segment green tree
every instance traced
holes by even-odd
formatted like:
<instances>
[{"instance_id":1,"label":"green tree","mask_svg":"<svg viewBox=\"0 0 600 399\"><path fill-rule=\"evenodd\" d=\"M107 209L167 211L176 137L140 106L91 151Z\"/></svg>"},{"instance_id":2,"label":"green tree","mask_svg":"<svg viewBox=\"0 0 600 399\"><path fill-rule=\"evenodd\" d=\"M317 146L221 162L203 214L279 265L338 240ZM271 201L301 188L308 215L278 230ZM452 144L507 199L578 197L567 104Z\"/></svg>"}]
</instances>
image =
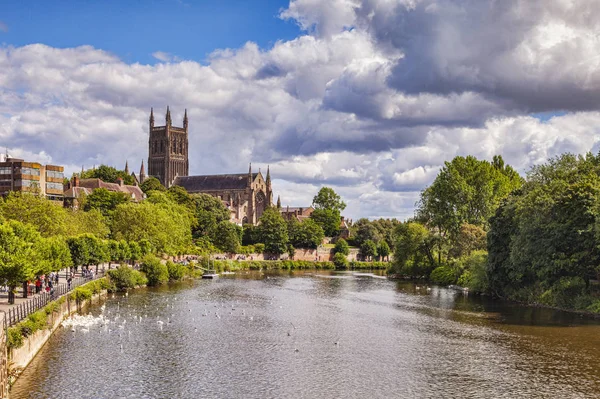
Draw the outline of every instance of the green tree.
<instances>
[{"instance_id":1,"label":"green tree","mask_svg":"<svg viewBox=\"0 0 600 399\"><path fill-rule=\"evenodd\" d=\"M287 225L280 213L276 208L267 208L263 213L260 219L260 223L257 229L261 242L264 243L266 252L277 254L281 254L286 252L289 238L288 237Z\"/></svg>"},{"instance_id":2,"label":"green tree","mask_svg":"<svg viewBox=\"0 0 600 399\"><path fill-rule=\"evenodd\" d=\"M101 212L104 217L108 216L115 210L118 205L129 201L129 197L124 192L113 192L103 188L97 188L88 196L84 207L84 211L97 210Z\"/></svg>"},{"instance_id":3,"label":"green tree","mask_svg":"<svg viewBox=\"0 0 600 399\"><path fill-rule=\"evenodd\" d=\"M149 177L140 185L140 189L146 194L147 194L151 191L166 191L165 187L163 186L157 178L153 177Z\"/></svg>"},{"instance_id":4,"label":"green tree","mask_svg":"<svg viewBox=\"0 0 600 399\"><path fill-rule=\"evenodd\" d=\"M81 235L76 237L68 237L67 242L71 256L72 262L74 266L86 265L90 264L90 256L88 246L88 242Z\"/></svg>"},{"instance_id":5,"label":"green tree","mask_svg":"<svg viewBox=\"0 0 600 399\"><path fill-rule=\"evenodd\" d=\"M154 256L150 255L143 258L140 266L140 270L145 274L148 281L148 286L157 286L165 283L169 281L169 274L167 266L161 263L160 259Z\"/></svg>"},{"instance_id":6,"label":"green tree","mask_svg":"<svg viewBox=\"0 0 600 399\"><path fill-rule=\"evenodd\" d=\"M378 244L383 238L378 228L371 222L367 219L363 218L358 220L357 220L353 227L355 232L354 237L355 245L360 246L366 241L370 240Z\"/></svg>"},{"instance_id":7,"label":"green tree","mask_svg":"<svg viewBox=\"0 0 600 399\"><path fill-rule=\"evenodd\" d=\"M347 241L342 238L340 238L336 243L334 249L334 253L340 253L346 256L349 254L349 246L347 242Z\"/></svg>"},{"instance_id":8,"label":"green tree","mask_svg":"<svg viewBox=\"0 0 600 399\"><path fill-rule=\"evenodd\" d=\"M425 226L418 223L407 223L399 224L396 229L396 242L392 272L416 277L428 276L436 266L433 251L433 243L430 233Z\"/></svg>"},{"instance_id":9,"label":"green tree","mask_svg":"<svg viewBox=\"0 0 600 399\"><path fill-rule=\"evenodd\" d=\"M338 269L347 269L348 265L348 263L347 256L340 252L336 252L338 253L335 253L333 262L337 270Z\"/></svg>"},{"instance_id":10,"label":"green tree","mask_svg":"<svg viewBox=\"0 0 600 399\"><path fill-rule=\"evenodd\" d=\"M385 240L382 240L378 245L377 249L378 255L379 256L380 256L382 260L384 260L388 257L391 252L391 250L389 246Z\"/></svg>"},{"instance_id":11,"label":"green tree","mask_svg":"<svg viewBox=\"0 0 600 399\"><path fill-rule=\"evenodd\" d=\"M342 200L340 196L331 188L327 187L322 187L318 193L313 199L313 203L312 204L315 209L324 210L334 210L340 212L346 208L346 204Z\"/></svg>"},{"instance_id":12,"label":"green tree","mask_svg":"<svg viewBox=\"0 0 600 399\"><path fill-rule=\"evenodd\" d=\"M142 248L137 242L133 241L129 243L130 255L130 259L132 262L136 262L140 260L144 254L142 252Z\"/></svg>"},{"instance_id":13,"label":"green tree","mask_svg":"<svg viewBox=\"0 0 600 399\"><path fill-rule=\"evenodd\" d=\"M377 256L378 254L377 249L377 245L374 241L368 240L364 242L363 242L360 248L361 255L366 259L369 260Z\"/></svg>"},{"instance_id":14,"label":"green tree","mask_svg":"<svg viewBox=\"0 0 600 399\"><path fill-rule=\"evenodd\" d=\"M0 224L0 279L5 282L9 289L9 303L14 303L14 291L17 286L22 283L33 278L40 264L44 262L43 255L40 246L42 243L42 236L30 225L26 225L16 221L9 221Z\"/></svg>"},{"instance_id":15,"label":"green tree","mask_svg":"<svg viewBox=\"0 0 600 399\"><path fill-rule=\"evenodd\" d=\"M0 213L4 218L30 224L36 228L44 237L49 237L59 235L65 236L69 235L68 212L63 208L42 197L31 195L26 193L10 192L7 196L4 201L0 201Z\"/></svg>"},{"instance_id":16,"label":"green tree","mask_svg":"<svg viewBox=\"0 0 600 399\"><path fill-rule=\"evenodd\" d=\"M341 217L339 211L328 209L315 209L311 215L311 219L315 221L323 230L326 236L330 237L334 237L338 234L340 229Z\"/></svg>"},{"instance_id":17,"label":"green tree","mask_svg":"<svg viewBox=\"0 0 600 399\"><path fill-rule=\"evenodd\" d=\"M215 246L221 250L227 253L238 253L240 246L240 240L237 227L232 223L228 221L221 221L217 227L214 231L214 235L211 239Z\"/></svg>"},{"instance_id":18,"label":"green tree","mask_svg":"<svg viewBox=\"0 0 600 399\"><path fill-rule=\"evenodd\" d=\"M134 185L135 183L134 179L131 175L127 174L122 170L118 170L113 167L105 165L100 165L99 167L92 169L87 170L82 173L80 177L85 179L86 178L96 178L100 179L105 182L110 183L117 183L119 178L123 179L125 185Z\"/></svg>"},{"instance_id":19,"label":"green tree","mask_svg":"<svg viewBox=\"0 0 600 399\"><path fill-rule=\"evenodd\" d=\"M197 227L193 230L194 237L200 237L204 236L209 237L213 236L218 225L223 221L229 221L230 217L230 212L219 199L207 194L200 194L198 195L194 195L195 207L195 214L197 221Z\"/></svg>"},{"instance_id":20,"label":"green tree","mask_svg":"<svg viewBox=\"0 0 600 399\"><path fill-rule=\"evenodd\" d=\"M288 234L290 243L295 247L300 248L317 248L322 243L324 236L324 232L320 225L311 219L307 219L299 223L296 219L292 219L287 222L288 228Z\"/></svg>"}]
</instances>

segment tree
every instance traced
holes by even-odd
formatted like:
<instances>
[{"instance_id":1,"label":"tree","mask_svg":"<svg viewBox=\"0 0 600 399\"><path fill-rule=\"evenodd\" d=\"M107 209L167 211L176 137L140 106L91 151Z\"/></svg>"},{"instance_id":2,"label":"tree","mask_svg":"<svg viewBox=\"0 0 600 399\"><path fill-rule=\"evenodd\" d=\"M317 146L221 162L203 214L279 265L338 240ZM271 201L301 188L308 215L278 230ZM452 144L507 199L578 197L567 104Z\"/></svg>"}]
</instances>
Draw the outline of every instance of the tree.
<instances>
[{"instance_id":1,"label":"tree","mask_svg":"<svg viewBox=\"0 0 600 399\"><path fill-rule=\"evenodd\" d=\"M342 200L340 196L331 188L327 187L322 187L318 193L313 199L313 203L312 204L315 209L322 210L332 210L340 212L346 208L346 204Z\"/></svg>"},{"instance_id":2,"label":"tree","mask_svg":"<svg viewBox=\"0 0 600 399\"><path fill-rule=\"evenodd\" d=\"M336 243L334 248L334 252L335 254L340 253L346 256L349 254L349 246L347 242L342 238L340 238Z\"/></svg>"},{"instance_id":3,"label":"tree","mask_svg":"<svg viewBox=\"0 0 600 399\"><path fill-rule=\"evenodd\" d=\"M35 275L36 268L40 267L39 265L45 262L40 246L42 245L42 236L30 225L26 225L16 221L10 221L0 224L0 279L5 282L9 289L9 303L14 304L14 290L20 284L32 279Z\"/></svg>"},{"instance_id":4,"label":"tree","mask_svg":"<svg viewBox=\"0 0 600 399\"><path fill-rule=\"evenodd\" d=\"M89 264L90 257L89 253L87 240L85 240L81 235L76 237L68 237L67 242L71 256L72 262L75 267Z\"/></svg>"},{"instance_id":5,"label":"tree","mask_svg":"<svg viewBox=\"0 0 600 399\"><path fill-rule=\"evenodd\" d=\"M197 227L193 230L194 237L200 237L204 236L209 237L213 236L215 230L221 221L229 221L230 217L230 212L219 199L207 194L200 194L192 196L195 202L195 214L197 221Z\"/></svg>"},{"instance_id":6,"label":"tree","mask_svg":"<svg viewBox=\"0 0 600 399\"><path fill-rule=\"evenodd\" d=\"M347 256L340 252L336 253L335 253L333 262L337 270L338 269L346 269L348 265L348 263Z\"/></svg>"},{"instance_id":7,"label":"tree","mask_svg":"<svg viewBox=\"0 0 600 399\"><path fill-rule=\"evenodd\" d=\"M323 230L325 235L329 237L335 237L339 233L341 218L339 211L328 209L315 209L312 214L310 218L316 222Z\"/></svg>"},{"instance_id":8,"label":"tree","mask_svg":"<svg viewBox=\"0 0 600 399\"><path fill-rule=\"evenodd\" d=\"M49 237L59 235L65 236L69 235L69 223L67 211L63 208L58 206L45 198L25 193L11 192L7 195L4 201L0 201L0 212L7 220L14 220L32 225L45 237Z\"/></svg>"},{"instance_id":9,"label":"tree","mask_svg":"<svg viewBox=\"0 0 600 399\"><path fill-rule=\"evenodd\" d=\"M370 240L376 243L380 242L383 238L378 229L374 224L367 219L363 218L358 220L357 220L353 227L355 231L354 237L355 245L360 246L366 241Z\"/></svg>"},{"instance_id":10,"label":"tree","mask_svg":"<svg viewBox=\"0 0 600 399\"><path fill-rule=\"evenodd\" d=\"M145 274L148 281L148 286L157 286L169 282L169 274L167 266L161 263L160 259L151 255L147 255L149 256L144 257L142 261L140 266L140 270Z\"/></svg>"},{"instance_id":11,"label":"tree","mask_svg":"<svg viewBox=\"0 0 600 399\"><path fill-rule=\"evenodd\" d=\"M187 209L179 205L170 203L164 204L154 204L147 201L138 204L132 203L121 204L115 210L112 217L111 228L113 238L118 240L123 239L130 242L137 241L142 245L142 240L146 240L150 243L150 247L157 252L176 255L191 244L191 228L190 221L187 215Z\"/></svg>"},{"instance_id":12,"label":"tree","mask_svg":"<svg viewBox=\"0 0 600 399\"><path fill-rule=\"evenodd\" d=\"M396 241L392 271L396 273L417 277L428 276L436 266L433 253L433 247L434 243L430 234L426 227L418 223L407 223L399 224L396 229Z\"/></svg>"},{"instance_id":13,"label":"tree","mask_svg":"<svg viewBox=\"0 0 600 399\"><path fill-rule=\"evenodd\" d=\"M307 219L299 223L296 219L293 218L287 222L288 226L288 234L290 242L294 247L301 248L316 248L321 244L324 237L323 229L312 219Z\"/></svg>"},{"instance_id":14,"label":"tree","mask_svg":"<svg viewBox=\"0 0 600 399\"><path fill-rule=\"evenodd\" d=\"M485 250L487 246L487 241L486 232L480 227L466 223L461 226L459 231L453 241L450 251L450 256L457 258L470 255L471 252L481 250Z\"/></svg>"},{"instance_id":15,"label":"tree","mask_svg":"<svg viewBox=\"0 0 600 399\"><path fill-rule=\"evenodd\" d=\"M112 183L117 183L119 178L123 179L125 185L134 185L135 183L134 178L130 175L126 173L122 170L118 170L113 167L105 165L100 165L99 167L92 169L86 170L81 174L80 178L96 178L100 179L105 182Z\"/></svg>"},{"instance_id":16,"label":"tree","mask_svg":"<svg viewBox=\"0 0 600 399\"><path fill-rule=\"evenodd\" d=\"M452 241L458 234L461 226L466 223L487 229L489 220L502 200L522 185L522 179L510 166L506 166L500 156L495 157L493 162L481 161L471 156L463 157L459 156L454 158L451 162L446 162L431 186L423 191L418 207L418 220L435 230L439 237L438 244L438 254L440 262L443 247L449 248L448 241Z\"/></svg>"},{"instance_id":17,"label":"tree","mask_svg":"<svg viewBox=\"0 0 600 399\"><path fill-rule=\"evenodd\" d=\"M360 248L361 255L366 259L369 260L378 255L377 250L377 244L370 240L366 240L368 241L363 242Z\"/></svg>"},{"instance_id":18,"label":"tree","mask_svg":"<svg viewBox=\"0 0 600 399\"><path fill-rule=\"evenodd\" d=\"M104 188L97 188L88 196L84 207L84 211L97 210L101 212L104 217L109 216L116 207L121 204L129 201L129 197L123 192L116 192L110 191Z\"/></svg>"},{"instance_id":19,"label":"tree","mask_svg":"<svg viewBox=\"0 0 600 399\"><path fill-rule=\"evenodd\" d=\"M389 246L385 240L382 240L378 245L377 249L378 255L378 257L379 255L383 261L386 257L388 257L391 251Z\"/></svg>"},{"instance_id":20,"label":"tree","mask_svg":"<svg viewBox=\"0 0 600 399\"><path fill-rule=\"evenodd\" d=\"M268 207L263 213L260 219L260 223L257 229L258 231L258 236L263 244L264 243L266 252L277 254L281 254L287 251L288 237L287 225L280 213L276 208Z\"/></svg>"},{"instance_id":21,"label":"tree","mask_svg":"<svg viewBox=\"0 0 600 399\"><path fill-rule=\"evenodd\" d=\"M221 250L227 253L238 253L240 245L240 240L237 228L234 224L228 221L221 221L217 227L214 231L214 235L211 239L215 246Z\"/></svg>"},{"instance_id":22,"label":"tree","mask_svg":"<svg viewBox=\"0 0 600 399\"><path fill-rule=\"evenodd\" d=\"M163 186L157 178L153 177L149 177L141 183L140 188L145 194L147 194L151 191L166 191L165 187Z\"/></svg>"}]
</instances>

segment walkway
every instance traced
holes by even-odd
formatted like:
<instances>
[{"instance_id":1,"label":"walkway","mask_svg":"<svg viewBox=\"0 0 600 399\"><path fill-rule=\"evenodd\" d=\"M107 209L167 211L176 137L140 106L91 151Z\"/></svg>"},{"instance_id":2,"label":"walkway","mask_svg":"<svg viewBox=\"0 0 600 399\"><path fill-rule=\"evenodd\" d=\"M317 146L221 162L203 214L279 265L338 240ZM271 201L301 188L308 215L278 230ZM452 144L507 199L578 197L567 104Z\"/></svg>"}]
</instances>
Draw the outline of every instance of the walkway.
<instances>
[{"instance_id":1,"label":"walkway","mask_svg":"<svg viewBox=\"0 0 600 399\"><path fill-rule=\"evenodd\" d=\"M7 315L6 320L7 324L6 327L10 327L22 320L30 314L40 309L50 302L57 299L71 291L75 288L92 280L93 279L82 277L81 273L82 269L80 266L72 281L70 290L66 281L71 270L65 268L59 272L59 284L54 286L54 293L52 296L47 292L42 292L38 294L29 294L27 298L23 298L23 293L22 286L18 287L15 296L15 304L8 304L8 292L0 292L0 314L3 313ZM94 274L94 280L104 276L101 265L98 274ZM95 267L90 267L91 270L95 271Z\"/></svg>"}]
</instances>

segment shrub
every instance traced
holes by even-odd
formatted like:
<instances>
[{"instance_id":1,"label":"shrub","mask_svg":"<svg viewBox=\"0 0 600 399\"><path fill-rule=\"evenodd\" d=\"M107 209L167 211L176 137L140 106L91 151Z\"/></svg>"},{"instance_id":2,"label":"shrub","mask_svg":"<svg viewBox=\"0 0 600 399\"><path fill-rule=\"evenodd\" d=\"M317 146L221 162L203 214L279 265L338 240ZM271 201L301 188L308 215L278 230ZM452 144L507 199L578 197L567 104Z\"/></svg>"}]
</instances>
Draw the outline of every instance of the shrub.
<instances>
[{"instance_id":1,"label":"shrub","mask_svg":"<svg viewBox=\"0 0 600 399\"><path fill-rule=\"evenodd\" d=\"M77 287L71 294L71 299L75 300L77 302L76 303L80 304L86 300L88 300L92 298L92 292L89 288L82 286L81 287Z\"/></svg>"},{"instance_id":2,"label":"shrub","mask_svg":"<svg viewBox=\"0 0 600 399\"><path fill-rule=\"evenodd\" d=\"M265 245L262 243L257 243L253 245L257 254L263 253L265 250Z\"/></svg>"},{"instance_id":3,"label":"shrub","mask_svg":"<svg viewBox=\"0 0 600 399\"><path fill-rule=\"evenodd\" d=\"M348 267L348 263L347 256L341 252L336 252L338 253L335 253L333 262L337 270L338 269L345 269Z\"/></svg>"},{"instance_id":4,"label":"shrub","mask_svg":"<svg viewBox=\"0 0 600 399\"><path fill-rule=\"evenodd\" d=\"M169 278L169 272L166 265L162 264L160 260L156 257L152 255L148 255L143 258L141 265L140 270L145 273L148 282L146 283L150 286L157 286L162 284L168 282Z\"/></svg>"},{"instance_id":5,"label":"shrub","mask_svg":"<svg viewBox=\"0 0 600 399\"><path fill-rule=\"evenodd\" d=\"M440 285L448 285L455 284L457 280L457 274L455 269L451 267L447 266L440 266L433 270L430 275L430 280L434 283Z\"/></svg>"},{"instance_id":6,"label":"shrub","mask_svg":"<svg viewBox=\"0 0 600 399\"><path fill-rule=\"evenodd\" d=\"M108 273L110 281L116 290L120 291L124 291L130 288L134 288L137 286L144 285L148 282L143 274L124 265L120 265L117 269L109 270Z\"/></svg>"},{"instance_id":7,"label":"shrub","mask_svg":"<svg viewBox=\"0 0 600 399\"><path fill-rule=\"evenodd\" d=\"M168 261L166 264L167 269L169 278L169 280L174 281L178 281L183 279L187 273L187 269L184 265Z\"/></svg>"},{"instance_id":8,"label":"shrub","mask_svg":"<svg viewBox=\"0 0 600 399\"><path fill-rule=\"evenodd\" d=\"M335 254L340 253L347 256L349 253L349 246L347 242L347 241L342 238L340 238L336 243L334 248L334 252Z\"/></svg>"},{"instance_id":9,"label":"shrub","mask_svg":"<svg viewBox=\"0 0 600 399\"><path fill-rule=\"evenodd\" d=\"M563 277L553 284L551 288L543 293L539 298L540 302L547 305L565 308L576 308L589 307L591 303L582 303L579 297L586 297L586 285L584 280L580 277Z\"/></svg>"},{"instance_id":10,"label":"shrub","mask_svg":"<svg viewBox=\"0 0 600 399\"><path fill-rule=\"evenodd\" d=\"M22 346L23 344L23 336L21 332L20 326L17 326L19 325L8 328L7 340L7 344L8 348L18 348Z\"/></svg>"}]
</instances>

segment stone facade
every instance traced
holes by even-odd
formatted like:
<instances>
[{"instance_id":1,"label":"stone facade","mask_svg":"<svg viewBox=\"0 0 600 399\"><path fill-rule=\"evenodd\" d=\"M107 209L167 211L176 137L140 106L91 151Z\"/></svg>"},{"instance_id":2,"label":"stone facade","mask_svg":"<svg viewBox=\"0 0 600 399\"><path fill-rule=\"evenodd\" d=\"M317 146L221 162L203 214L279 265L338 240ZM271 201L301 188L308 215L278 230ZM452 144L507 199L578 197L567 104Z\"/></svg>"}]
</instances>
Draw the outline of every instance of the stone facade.
<instances>
[{"instance_id":1,"label":"stone facade","mask_svg":"<svg viewBox=\"0 0 600 399\"><path fill-rule=\"evenodd\" d=\"M149 142L148 175L158 178L165 187L170 187L177 176L188 176L189 172L188 149L188 126L187 109L183 120L183 127L178 127L172 126L172 122L169 107L167 107L165 122L165 126L154 126L154 119L153 110L151 109L149 124ZM139 176L139 183L143 182L143 176Z\"/></svg>"},{"instance_id":2,"label":"stone facade","mask_svg":"<svg viewBox=\"0 0 600 399\"><path fill-rule=\"evenodd\" d=\"M172 184L183 187L191 194L204 193L219 198L230 211L230 220L237 224L257 224L265 209L273 203L273 195L269 168L265 180L260 172L252 173L251 164L247 174L212 175L196 176L178 176Z\"/></svg>"}]
</instances>

